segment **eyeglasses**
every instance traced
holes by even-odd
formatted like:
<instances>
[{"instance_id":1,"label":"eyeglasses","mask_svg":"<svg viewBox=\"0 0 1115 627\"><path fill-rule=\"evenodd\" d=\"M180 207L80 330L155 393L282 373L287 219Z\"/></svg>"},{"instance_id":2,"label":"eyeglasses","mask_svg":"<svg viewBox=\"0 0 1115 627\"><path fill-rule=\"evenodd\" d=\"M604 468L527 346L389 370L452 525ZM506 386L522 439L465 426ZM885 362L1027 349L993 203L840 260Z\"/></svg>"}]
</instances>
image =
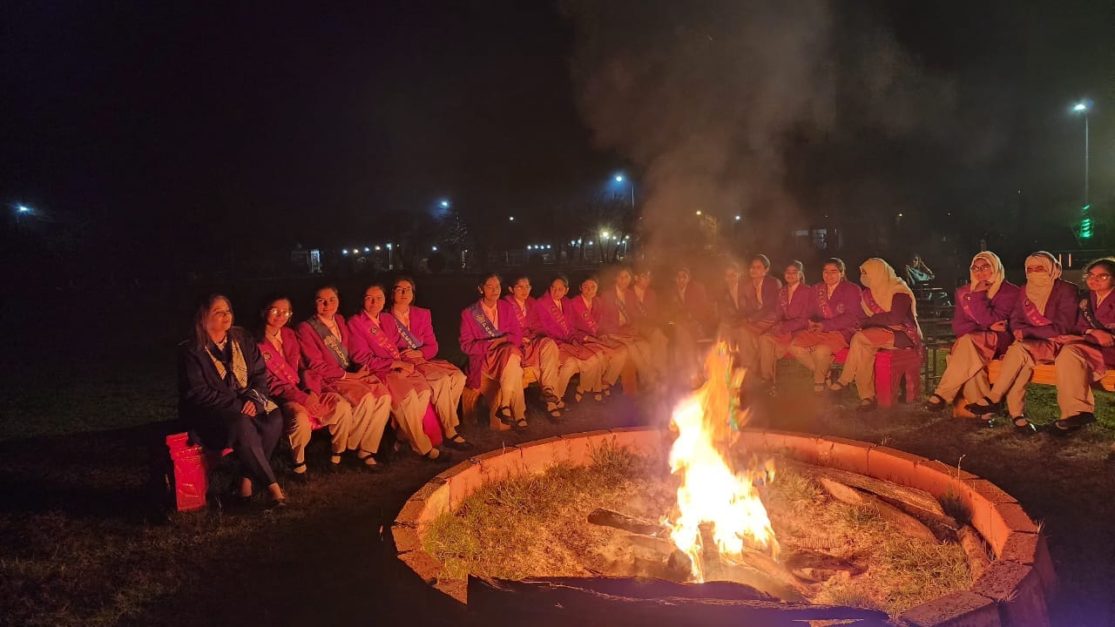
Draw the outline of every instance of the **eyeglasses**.
<instances>
[{"instance_id":1,"label":"eyeglasses","mask_svg":"<svg viewBox=\"0 0 1115 627\"><path fill-rule=\"evenodd\" d=\"M974 272L979 272L988 271L993 268L988 264L982 264L980 265L972 265L969 269Z\"/></svg>"},{"instance_id":2,"label":"eyeglasses","mask_svg":"<svg viewBox=\"0 0 1115 627\"><path fill-rule=\"evenodd\" d=\"M1108 273L1090 273L1086 274L1082 277L1086 280L1104 280L1111 279L1112 275Z\"/></svg>"},{"instance_id":3,"label":"eyeglasses","mask_svg":"<svg viewBox=\"0 0 1115 627\"><path fill-rule=\"evenodd\" d=\"M287 318L291 317L293 313L292 310L286 309L270 308L267 313L271 316L275 316Z\"/></svg>"}]
</instances>

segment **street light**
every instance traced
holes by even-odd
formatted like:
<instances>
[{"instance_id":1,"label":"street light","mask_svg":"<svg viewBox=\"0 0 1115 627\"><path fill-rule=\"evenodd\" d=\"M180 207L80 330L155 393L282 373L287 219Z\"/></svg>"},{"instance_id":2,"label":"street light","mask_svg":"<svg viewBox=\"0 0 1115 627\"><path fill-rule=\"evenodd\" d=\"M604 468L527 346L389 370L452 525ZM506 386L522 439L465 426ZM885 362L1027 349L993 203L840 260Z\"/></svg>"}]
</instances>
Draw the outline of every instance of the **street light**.
<instances>
[{"instance_id":1,"label":"street light","mask_svg":"<svg viewBox=\"0 0 1115 627\"><path fill-rule=\"evenodd\" d=\"M616 183L623 184L626 180L629 184L630 192L630 199L632 210L635 206L635 185L633 180L628 181L627 177L623 173L618 173L614 175L613 179Z\"/></svg>"},{"instance_id":2,"label":"street light","mask_svg":"<svg viewBox=\"0 0 1115 627\"><path fill-rule=\"evenodd\" d=\"M439 201L439 206L443 209L448 209L450 206L450 201L447 199L443 199Z\"/></svg>"},{"instance_id":3,"label":"street light","mask_svg":"<svg viewBox=\"0 0 1115 627\"><path fill-rule=\"evenodd\" d=\"M513 216L509 216L509 221L513 222L515 219L516 218L512 215Z\"/></svg>"},{"instance_id":4,"label":"street light","mask_svg":"<svg viewBox=\"0 0 1115 627\"><path fill-rule=\"evenodd\" d=\"M1089 122L1088 115L1091 103L1086 100L1081 100L1072 107L1072 112L1082 114L1084 121L1084 196L1083 204L1088 206L1089 202Z\"/></svg>"}]
</instances>

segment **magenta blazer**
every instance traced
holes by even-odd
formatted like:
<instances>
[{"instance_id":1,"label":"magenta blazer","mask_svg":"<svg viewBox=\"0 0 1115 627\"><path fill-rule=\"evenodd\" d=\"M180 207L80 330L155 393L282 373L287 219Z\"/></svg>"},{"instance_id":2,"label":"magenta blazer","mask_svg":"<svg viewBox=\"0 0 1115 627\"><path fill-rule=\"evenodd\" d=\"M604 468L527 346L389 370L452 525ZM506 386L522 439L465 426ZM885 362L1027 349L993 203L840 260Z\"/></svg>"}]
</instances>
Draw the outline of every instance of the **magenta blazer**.
<instances>
[{"instance_id":1,"label":"magenta blazer","mask_svg":"<svg viewBox=\"0 0 1115 627\"><path fill-rule=\"evenodd\" d=\"M465 308L461 313L459 342L461 350L468 356L467 386L474 389L480 387L482 380L482 369L491 341L497 337L506 336L512 346L521 347L523 336L516 311L517 305L499 299L497 303L498 325L493 325L480 306L479 301ZM489 324L496 333L494 336L489 334L476 316L479 316Z\"/></svg>"},{"instance_id":2,"label":"magenta blazer","mask_svg":"<svg viewBox=\"0 0 1115 627\"><path fill-rule=\"evenodd\" d=\"M778 321L772 331L777 334L792 333L806 329L810 320L814 315L817 304L816 294L810 287L804 284L800 284L794 292L792 299L788 297L788 287L783 287L779 290L778 305Z\"/></svg>"},{"instance_id":3,"label":"magenta blazer","mask_svg":"<svg viewBox=\"0 0 1115 627\"><path fill-rule=\"evenodd\" d=\"M1019 286L1003 281L994 298L989 299L986 291L972 291L970 284L961 286L956 290L954 314L952 321L952 328L956 337L976 332L991 332L990 326L1000 321L1008 322L1021 292ZM1002 355L1013 340L1009 330L997 332L996 355Z\"/></svg>"},{"instance_id":4,"label":"magenta blazer","mask_svg":"<svg viewBox=\"0 0 1115 627\"><path fill-rule=\"evenodd\" d=\"M270 396L284 401L304 404L310 392L319 394L323 391L321 377L309 370L300 371L302 363L302 351L295 331L288 327L283 327L280 332L282 340L282 352L267 340L259 341L259 349L267 368Z\"/></svg>"},{"instance_id":5,"label":"magenta blazer","mask_svg":"<svg viewBox=\"0 0 1115 627\"><path fill-rule=\"evenodd\" d=\"M579 336L589 335L594 336L599 336L603 333L614 333L618 327L618 312L607 307L600 297L594 298L592 310L588 309L582 297L576 296L568 300L567 306L571 310L573 327L577 331ZM605 309L611 310L605 313Z\"/></svg>"},{"instance_id":6,"label":"magenta blazer","mask_svg":"<svg viewBox=\"0 0 1115 627\"><path fill-rule=\"evenodd\" d=\"M362 311L349 319L348 326L352 334L351 339L351 345L353 360L360 365L365 366L381 378L390 372L395 361L401 360L401 355L396 345L396 340L388 335L381 326L374 325L367 313ZM390 317L382 311L378 316L381 325L385 325L385 319Z\"/></svg>"},{"instance_id":7,"label":"magenta blazer","mask_svg":"<svg viewBox=\"0 0 1115 627\"><path fill-rule=\"evenodd\" d=\"M840 332L847 343L859 328L866 315L862 309L861 288L847 280L842 280L835 288L831 298L829 298L826 285L822 282L814 286L816 304L814 310L814 322L820 322L823 332Z\"/></svg>"},{"instance_id":8,"label":"magenta blazer","mask_svg":"<svg viewBox=\"0 0 1115 627\"><path fill-rule=\"evenodd\" d=\"M541 334L561 342L574 342L583 338L583 334L577 333L572 314L571 298L566 297L562 299L562 312L557 311L552 298L547 294L535 301L535 311L540 327Z\"/></svg>"},{"instance_id":9,"label":"magenta blazer","mask_svg":"<svg viewBox=\"0 0 1115 627\"><path fill-rule=\"evenodd\" d=\"M1115 297L1109 295L1099 307L1096 306L1095 292L1089 292L1088 296L1080 301L1079 306L1081 314L1078 320L1077 333L1087 338L1086 332L1090 329L1097 329L1106 331L1110 333L1115 333ZM1099 347L1105 366L1110 367L1115 366L1115 346L1111 347Z\"/></svg>"},{"instance_id":10,"label":"magenta blazer","mask_svg":"<svg viewBox=\"0 0 1115 627\"><path fill-rule=\"evenodd\" d=\"M347 370L339 361L335 354L326 345L308 321L302 321L297 327L297 337L307 369L311 371L325 383L330 383L342 378ZM342 315L336 314L335 321L341 336L342 344L349 350L350 360L352 352L351 334Z\"/></svg>"},{"instance_id":11,"label":"magenta blazer","mask_svg":"<svg viewBox=\"0 0 1115 627\"><path fill-rule=\"evenodd\" d=\"M1024 290L1020 290L1020 295L1011 313L1010 322L1010 329L1021 331L1024 338L1037 339L1050 339L1059 335L1071 334L1077 331L1079 310L1077 285L1056 278L1044 310L1038 313L1048 321L1044 324L1038 324L1028 311L1033 305L1025 295Z\"/></svg>"},{"instance_id":12,"label":"magenta blazer","mask_svg":"<svg viewBox=\"0 0 1115 627\"><path fill-rule=\"evenodd\" d=\"M410 331L418 343L418 348L426 361L435 359L438 352L438 343L433 330L431 313L429 309L410 306ZM407 350L411 348L404 339L399 329L399 323L391 313L385 310L385 315L381 315L382 328L395 343L400 350Z\"/></svg>"},{"instance_id":13,"label":"magenta blazer","mask_svg":"<svg viewBox=\"0 0 1115 627\"><path fill-rule=\"evenodd\" d=\"M541 334L541 327L535 306L536 299L530 297L526 300L525 311L521 310L517 302L512 295L509 294L504 296L502 300L510 305L518 320L522 336L526 338L531 339Z\"/></svg>"}]
</instances>

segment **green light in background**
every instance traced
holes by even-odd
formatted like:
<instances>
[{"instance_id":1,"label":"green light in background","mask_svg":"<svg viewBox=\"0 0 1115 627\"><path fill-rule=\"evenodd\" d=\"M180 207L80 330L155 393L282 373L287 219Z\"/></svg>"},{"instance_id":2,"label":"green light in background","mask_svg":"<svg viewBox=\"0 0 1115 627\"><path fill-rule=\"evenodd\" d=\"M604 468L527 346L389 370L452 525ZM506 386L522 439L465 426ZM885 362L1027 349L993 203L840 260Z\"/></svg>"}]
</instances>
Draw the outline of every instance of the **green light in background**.
<instances>
[{"instance_id":1,"label":"green light in background","mask_svg":"<svg viewBox=\"0 0 1115 627\"><path fill-rule=\"evenodd\" d=\"M1081 208L1082 218L1080 225L1080 239L1084 240L1093 238L1093 221L1090 215L1090 203Z\"/></svg>"}]
</instances>

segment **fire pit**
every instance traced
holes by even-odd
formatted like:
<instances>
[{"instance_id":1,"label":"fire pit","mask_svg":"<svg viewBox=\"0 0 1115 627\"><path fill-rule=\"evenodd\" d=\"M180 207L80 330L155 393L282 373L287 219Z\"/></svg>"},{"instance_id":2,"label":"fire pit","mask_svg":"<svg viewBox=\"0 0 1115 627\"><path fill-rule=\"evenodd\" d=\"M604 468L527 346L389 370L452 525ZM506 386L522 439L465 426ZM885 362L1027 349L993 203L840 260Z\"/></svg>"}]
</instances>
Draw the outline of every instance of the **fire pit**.
<instances>
[{"instance_id":1,"label":"fire pit","mask_svg":"<svg viewBox=\"0 0 1115 627\"><path fill-rule=\"evenodd\" d=\"M486 622L648 624L799 624L803 620L842 620L860 624L889 624L887 613L861 608L875 606L852 591L868 586L917 587L891 610L890 620L913 625L1047 625L1046 601L1055 581L1042 533L1013 498L989 483L961 470L892 449L848 440L762 430L731 431L726 421L702 421L734 398L719 389L706 389L675 411L676 434L649 429L618 429L551 438L478 456L437 476L408 500L392 529L401 560L434 588L465 604ZM505 520L493 523L478 518L488 513ZM668 448L673 477L664 469ZM731 455L720 445L732 439Z\"/></svg>"}]
</instances>

